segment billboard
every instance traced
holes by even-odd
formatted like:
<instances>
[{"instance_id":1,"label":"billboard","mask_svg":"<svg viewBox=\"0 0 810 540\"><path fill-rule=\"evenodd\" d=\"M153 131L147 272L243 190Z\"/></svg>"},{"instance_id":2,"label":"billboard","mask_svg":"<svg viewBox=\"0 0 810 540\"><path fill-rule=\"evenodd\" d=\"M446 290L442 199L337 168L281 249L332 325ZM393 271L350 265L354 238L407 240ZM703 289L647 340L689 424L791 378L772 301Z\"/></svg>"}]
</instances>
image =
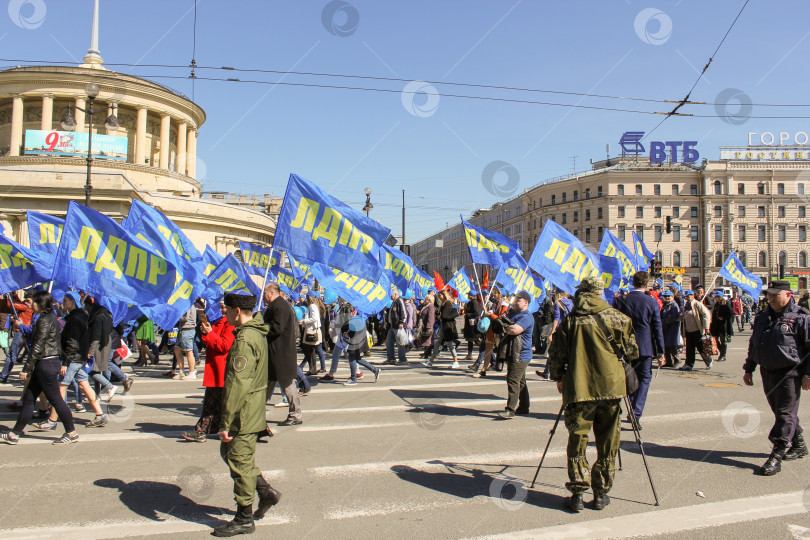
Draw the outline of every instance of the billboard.
<instances>
[{"instance_id":1,"label":"billboard","mask_svg":"<svg viewBox=\"0 0 810 540\"><path fill-rule=\"evenodd\" d=\"M25 134L24 155L33 155L74 156L87 157L89 133L64 131L26 130ZM94 158L126 161L127 155L128 139L124 137L97 134L93 134L92 145L92 154Z\"/></svg>"}]
</instances>

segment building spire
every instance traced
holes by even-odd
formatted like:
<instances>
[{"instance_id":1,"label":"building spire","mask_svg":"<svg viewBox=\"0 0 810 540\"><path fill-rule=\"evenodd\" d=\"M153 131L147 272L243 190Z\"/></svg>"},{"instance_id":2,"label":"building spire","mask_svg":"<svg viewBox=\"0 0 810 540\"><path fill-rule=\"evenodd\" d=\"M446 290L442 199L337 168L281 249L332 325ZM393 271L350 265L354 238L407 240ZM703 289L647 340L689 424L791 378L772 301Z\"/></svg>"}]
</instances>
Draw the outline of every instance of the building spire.
<instances>
[{"instance_id":1,"label":"building spire","mask_svg":"<svg viewBox=\"0 0 810 540\"><path fill-rule=\"evenodd\" d=\"M84 63L79 67L84 67L96 69L106 69L101 66L103 60L100 54L98 43L99 25L99 0L95 0L94 5L93 19L91 37L91 43L86 55L84 58Z\"/></svg>"}]
</instances>

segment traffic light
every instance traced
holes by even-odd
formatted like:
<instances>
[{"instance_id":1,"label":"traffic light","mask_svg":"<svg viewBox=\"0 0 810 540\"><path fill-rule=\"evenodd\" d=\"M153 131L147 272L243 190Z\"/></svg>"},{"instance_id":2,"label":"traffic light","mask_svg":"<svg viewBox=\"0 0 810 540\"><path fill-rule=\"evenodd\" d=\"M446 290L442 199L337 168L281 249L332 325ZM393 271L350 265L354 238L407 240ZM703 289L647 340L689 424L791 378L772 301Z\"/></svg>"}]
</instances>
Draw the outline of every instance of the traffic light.
<instances>
[{"instance_id":1,"label":"traffic light","mask_svg":"<svg viewBox=\"0 0 810 540\"><path fill-rule=\"evenodd\" d=\"M785 265L781 264L779 264L779 278L780 280L784 279L784 273Z\"/></svg>"},{"instance_id":2,"label":"traffic light","mask_svg":"<svg viewBox=\"0 0 810 540\"><path fill-rule=\"evenodd\" d=\"M672 227L672 217L670 216L666 216L666 233L669 234L671 233Z\"/></svg>"},{"instance_id":3,"label":"traffic light","mask_svg":"<svg viewBox=\"0 0 810 540\"><path fill-rule=\"evenodd\" d=\"M661 271L662 265L660 260L656 258L651 261L651 275L653 278L657 278L661 276Z\"/></svg>"}]
</instances>

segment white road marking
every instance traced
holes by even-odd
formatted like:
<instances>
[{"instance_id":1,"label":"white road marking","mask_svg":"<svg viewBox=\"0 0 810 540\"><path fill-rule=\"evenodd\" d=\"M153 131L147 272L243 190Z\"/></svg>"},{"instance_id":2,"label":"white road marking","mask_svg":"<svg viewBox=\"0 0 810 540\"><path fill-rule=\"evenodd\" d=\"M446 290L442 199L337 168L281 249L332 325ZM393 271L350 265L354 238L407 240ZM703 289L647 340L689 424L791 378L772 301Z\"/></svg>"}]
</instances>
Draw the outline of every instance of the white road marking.
<instances>
[{"instance_id":1,"label":"white road marking","mask_svg":"<svg viewBox=\"0 0 810 540\"><path fill-rule=\"evenodd\" d=\"M675 508L658 510L629 515L586 521L578 521L570 524L512 532L478 538L511 540L520 539L563 539L567 538L588 539L620 538L669 534L703 528L713 527L803 513L807 511L802 501L803 492L790 492Z\"/></svg>"}]
</instances>

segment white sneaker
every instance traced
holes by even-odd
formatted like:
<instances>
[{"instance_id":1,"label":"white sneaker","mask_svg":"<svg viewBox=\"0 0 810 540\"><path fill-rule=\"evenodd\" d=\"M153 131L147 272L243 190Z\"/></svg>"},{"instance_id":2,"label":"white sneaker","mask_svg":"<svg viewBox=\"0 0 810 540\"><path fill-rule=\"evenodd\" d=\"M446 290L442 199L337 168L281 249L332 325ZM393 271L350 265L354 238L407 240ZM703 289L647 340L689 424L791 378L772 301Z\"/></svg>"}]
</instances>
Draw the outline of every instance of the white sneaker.
<instances>
[{"instance_id":1,"label":"white sneaker","mask_svg":"<svg viewBox=\"0 0 810 540\"><path fill-rule=\"evenodd\" d=\"M184 380L197 380L197 371L192 371L194 372L190 372L186 375L181 378Z\"/></svg>"},{"instance_id":2,"label":"white sneaker","mask_svg":"<svg viewBox=\"0 0 810 540\"><path fill-rule=\"evenodd\" d=\"M454 361L450 367L453 369L456 369L460 367L460 365L456 360L455 363Z\"/></svg>"},{"instance_id":3,"label":"white sneaker","mask_svg":"<svg viewBox=\"0 0 810 540\"><path fill-rule=\"evenodd\" d=\"M105 401L110 401L119 388L118 386L112 386L111 388L105 397Z\"/></svg>"},{"instance_id":4,"label":"white sneaker","mask_svg":"<svg viewBox=\"0 0 810 540\"><path fill-rule=\"evenodd\" d=\"M275 404L274 403L274 407L289 407L289 402L286 401L282 401Z\"/></svg>"}]
</instances>

